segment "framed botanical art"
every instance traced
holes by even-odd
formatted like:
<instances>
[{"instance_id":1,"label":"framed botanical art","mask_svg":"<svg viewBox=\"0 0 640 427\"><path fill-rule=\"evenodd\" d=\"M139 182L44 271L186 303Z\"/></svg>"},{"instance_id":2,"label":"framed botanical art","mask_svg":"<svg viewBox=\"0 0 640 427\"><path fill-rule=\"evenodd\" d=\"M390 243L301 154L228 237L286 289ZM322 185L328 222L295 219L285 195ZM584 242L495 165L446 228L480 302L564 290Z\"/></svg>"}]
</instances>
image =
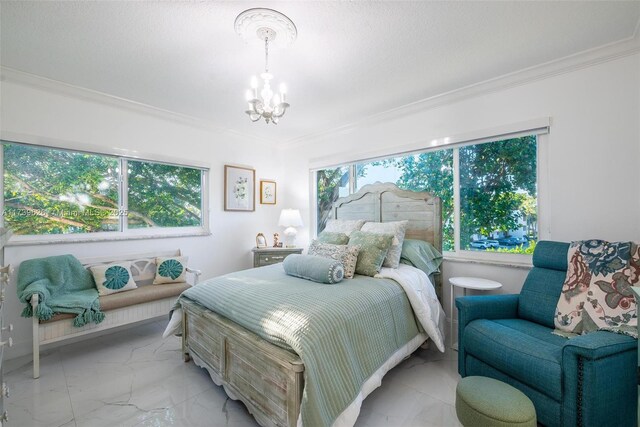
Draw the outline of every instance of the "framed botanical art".
<instances>
[{"instance_id":1,"label":"framed botanical art","mask_svg":"<svg viewBox=\"0 0 640 427\"><path fill-rule=\"evenodd\" d=\"M246 211L250 212L255 210L255 170L250 168L225 165L224 170L224 211Z\"/></svg>"},{"instance_id":2,"label":"framed botanical art","mask_svg":"<svg viewBox=\"0 0 640 427\"><path fill-rule=\"evenodd\" d=\"M276 204L276 182L268 180L260 180L260 204Z\"/></svg>"}]
</instances>

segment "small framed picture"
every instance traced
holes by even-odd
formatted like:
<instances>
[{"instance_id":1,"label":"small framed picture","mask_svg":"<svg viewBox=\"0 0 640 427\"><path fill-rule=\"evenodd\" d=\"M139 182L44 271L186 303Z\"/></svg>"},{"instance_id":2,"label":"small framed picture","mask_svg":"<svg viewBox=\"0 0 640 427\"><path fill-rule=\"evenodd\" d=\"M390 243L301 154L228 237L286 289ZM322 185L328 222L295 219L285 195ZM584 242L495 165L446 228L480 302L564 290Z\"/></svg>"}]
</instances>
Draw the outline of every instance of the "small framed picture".
<instances>
[{"instance_id":1,"label":"small framed picture","mask_svg":"<svg viewBox=\"0 0 640 427\"><path fill-rule=\"evenodd\" d=\"M268 180L260 180L260 204L276 204L276 182Z\"/></svg>"},{"instance_id":2,"label":"small framed picture","mask_svg":"<svg viewBox=\"0 0 640 427\"><path fill-rule=\"evenodd\" d=\"M267 247L267 243L266 238L263 233L258 233L256 237L256 247L259 248L265 248Z\"/></svg>"},{"instance_id":3,"label":"small framed picture","mask_svg":"<svg viewBox=\"0 0 640 427\"><path fill-rule=\"evenodd\" d=\"M250 168L225 165L224 170L224 211L245 211L249 212L255 210L255 170Z\"/></svg>"}]
</instances>

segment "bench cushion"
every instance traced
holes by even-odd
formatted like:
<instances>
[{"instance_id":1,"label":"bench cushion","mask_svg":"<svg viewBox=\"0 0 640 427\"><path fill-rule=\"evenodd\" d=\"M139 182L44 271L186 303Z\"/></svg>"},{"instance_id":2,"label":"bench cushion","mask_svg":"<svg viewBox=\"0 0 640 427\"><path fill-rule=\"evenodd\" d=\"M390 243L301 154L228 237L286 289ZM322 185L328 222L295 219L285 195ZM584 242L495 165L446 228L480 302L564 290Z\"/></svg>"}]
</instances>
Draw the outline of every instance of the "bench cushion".
<instances>
[{"instance_id":1,"label":"bench cushion","mask_svg":"<svg viewBox=\"0 0 640 427\"><path fill-rule=\"evenodd\" d=\"M132 290L116 293L99 297L100 306L102 311L108 316L108 311L142 303L154 301L171 297L177 296L191 286L186 282L173 283L160 285L145 285ZM72 319L77 315L69 313L60 313L54 315L50 320L44 321L40 321L40 323L47 323L65 319Z\"/></svg>"}]
</instances>

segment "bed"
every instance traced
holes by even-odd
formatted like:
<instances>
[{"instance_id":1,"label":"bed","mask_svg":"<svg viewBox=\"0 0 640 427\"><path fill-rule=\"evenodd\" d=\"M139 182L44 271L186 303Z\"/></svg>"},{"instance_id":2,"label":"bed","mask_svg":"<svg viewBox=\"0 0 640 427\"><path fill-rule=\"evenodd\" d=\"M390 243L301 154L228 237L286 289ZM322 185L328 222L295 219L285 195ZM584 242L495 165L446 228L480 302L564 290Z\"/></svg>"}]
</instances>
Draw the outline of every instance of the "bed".
<instances>
[{"instance_id":1,"label":"bed","mask_svg":"<svg viewBox=\"0 0 640 427\"><path fill-rule=\"evenodd\" d=\"M336 394L351 388L351 379L334 372L327 376L328 364L321 358L310 358L310 347L335 346L326 351L338 358L350 353L343 347L369 345L371 349L355 349L356 354L380 352L389 347L377 369L362 373L357 394L352 392L345 398L351 403L336 417L322 418L321 408L316 418L305 417L304 425L352 425L357 417L362 400L379 385L382 375L414 351L435 333L432 328L424 328L421 316L443 317L436 295L441 295L441 280L438 274L432 279L435 289L432 296L439 308L426 313L416 310L415 298L425 298L425 292L411 290L413 285L402 283L402 290L397 285L406 279L395 277L400 273L413 275L412 267L405 266L386 273L389 280L358 277L349 280L348 286L331 286L306 283L298 285L322 302L336 298L330 305L345 307L335 309L353 310L353 334L365 334L367 339L347 341L334 344L335 338L318 338L317 343L297 332L293 341L280 340L277 332L265 337L264 330L269 328L269 320L275 316L271 311L267 317L246 319L239 315L243 310L242 299L251 290L261 288L264 277L271 276L284 282L298 279L283 275L281 265L276 265L231 274L212 279L222 292L197 302L188 298L180 298L184 361L192 360L207 371L215 383L223 386L228 395L243 402L259 424L265 426L292 426L304 424L301 409L302 397L332 389L323 382L342 380L332 387ZM408 220L406 238L424 240L441 250L441 201L428 193L403 191L392 184L375 183L364 187L354 195L336 200L331 217L338 219L361 219L378 222ZM363 331L357 328L357 322L371 322L363 318L357 318L355 313L361 306L363 311L375 317L388 316L394 318L386 322L394 333ZM286 316L291 317L298 308L312 312L314 308L301 302L295 309L286 309ZM260 304L245 308L248 313L260 314ZM200 285L192 291L207 294L209 287ZM406 327L406 331L397 326L410 323L412 318L417 330ZM321 322L314 316L313 325L303 325L302 330ZM384 295L383 303L376 307L378 295ZM355 361L354 365L370 363L364 359ZM274 287L273 299L279 298L278 290ZM306 414L313 413L308 404ZM305 390L305 369L308 377ZM347 324L343 329L350 329L352 325ZM442 335L437 340L441 347Z\"/></svg>"}]
</instances>

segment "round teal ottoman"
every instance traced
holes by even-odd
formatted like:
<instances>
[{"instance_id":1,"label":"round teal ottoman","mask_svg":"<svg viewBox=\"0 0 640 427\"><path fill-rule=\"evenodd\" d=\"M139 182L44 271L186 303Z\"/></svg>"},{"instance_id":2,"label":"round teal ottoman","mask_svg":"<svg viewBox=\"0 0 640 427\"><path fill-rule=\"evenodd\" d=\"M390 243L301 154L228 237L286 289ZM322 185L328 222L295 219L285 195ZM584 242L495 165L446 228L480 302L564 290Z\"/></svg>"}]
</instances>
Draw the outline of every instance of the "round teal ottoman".
<instances>
[{"instance_id":1,"label":"round teal ottoman","mask_svg":"<svg viewBox=\"0 0 640 427\"><path fill-rule=\"evenodd\" d=\"M535 409L530 399L520 391L509 385L494 379L478 376L471 376L462 379L457 385L455 406L458 419L465 427L509 427L513 426L526 427L536 427L537 425Z\"/></svg>"}]
</instances>

